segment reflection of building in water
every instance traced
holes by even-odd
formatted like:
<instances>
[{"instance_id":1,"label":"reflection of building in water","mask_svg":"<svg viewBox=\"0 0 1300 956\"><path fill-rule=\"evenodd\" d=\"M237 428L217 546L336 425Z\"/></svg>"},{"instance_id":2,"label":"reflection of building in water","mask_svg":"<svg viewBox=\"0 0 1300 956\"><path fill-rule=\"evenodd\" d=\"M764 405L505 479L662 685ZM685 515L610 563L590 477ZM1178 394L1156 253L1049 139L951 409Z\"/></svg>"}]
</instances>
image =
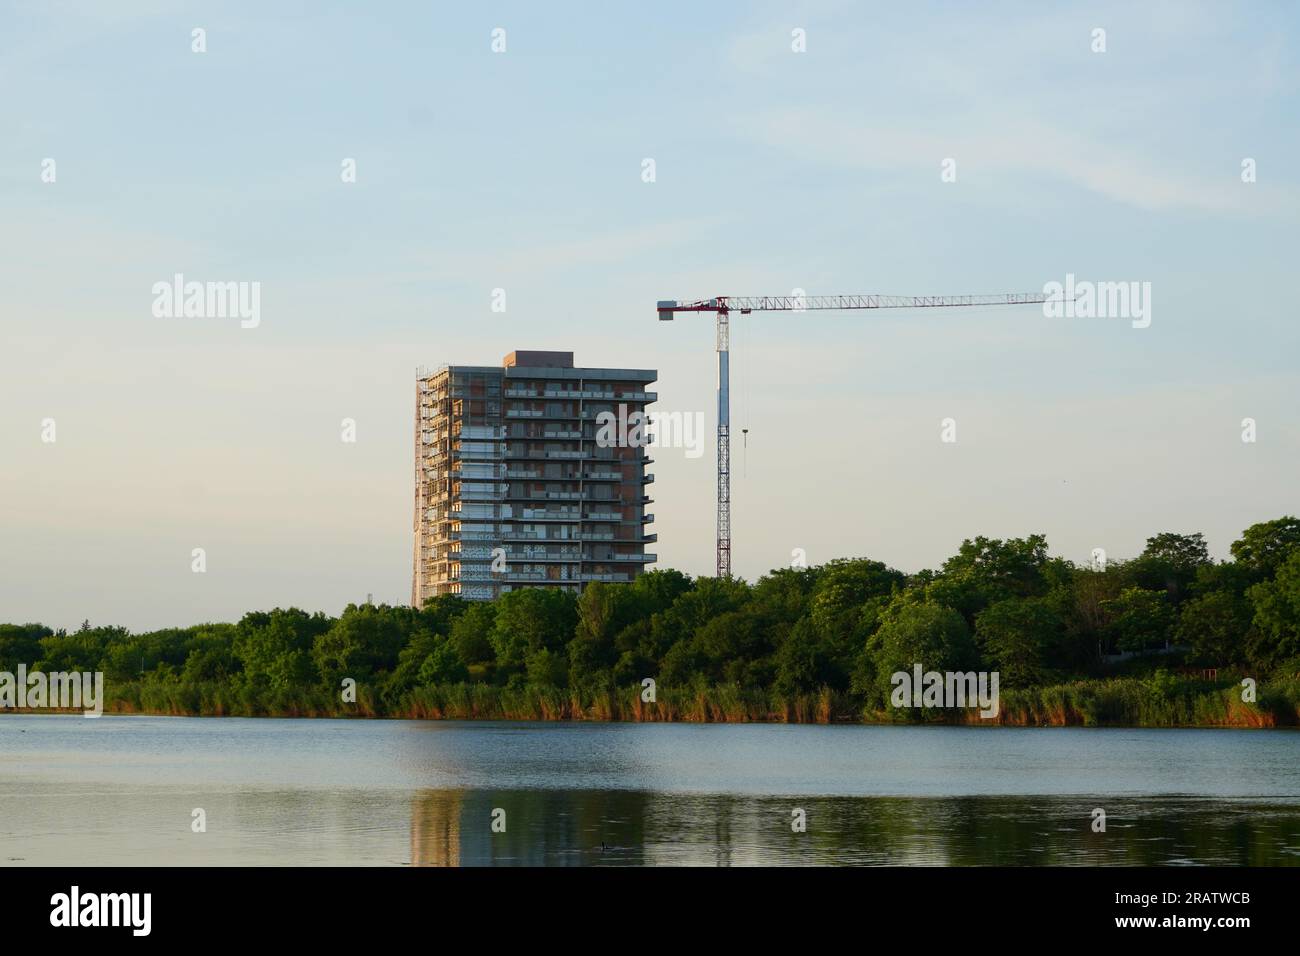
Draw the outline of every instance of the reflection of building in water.
<instances>
[{"instance_id":1,"label":"reflection of building in water","mask_svg":"<svg viewBox=\"0 0 1300 956\"><path fill-rule=\"evenodd\" d=\"M525 791L425 790L412 799L410 832L412 865L450 866L632 864L644 863L645 823L648 816L647 794L630 791ZM491 828L495 808L506 810L506 832L494 833Z\"/></svg>"},{"instance_id":2,"label":"reflection of building in water","mask_svg":"<svg viewBox=\"0 0 1300 956\"><path fill-rule=\"evenodd\" d=\"M417 794L412 802L410 834L411 852L411 864L418 866L459 866L461 858L461 793L457 791L426 791Z\"/></svg>"},{"instance_id":3,"label":"reflection of building in water","mask_svg":"<svg viewBox=\"0 0 1300 956\"><path fill-rule=\"evenodd\" d=\"M438 866L479 866L492 864L505 835L491 833L491 817L494 801L491 796L480 791L452 790L425 790L416 794L412 801L411 816L411 865ZM505 806L510 806L516 801L507 801ZM517 822L510 816L509 823Z\"/></svg>"}]
</instances>

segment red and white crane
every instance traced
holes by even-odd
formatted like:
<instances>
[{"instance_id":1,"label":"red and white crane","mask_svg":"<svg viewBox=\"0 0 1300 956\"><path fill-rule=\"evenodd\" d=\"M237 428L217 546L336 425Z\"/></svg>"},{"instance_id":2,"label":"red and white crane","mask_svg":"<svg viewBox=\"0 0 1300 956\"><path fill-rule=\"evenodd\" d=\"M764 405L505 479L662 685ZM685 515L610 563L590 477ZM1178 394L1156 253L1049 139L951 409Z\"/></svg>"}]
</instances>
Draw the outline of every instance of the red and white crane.
<instances>
[{"instance_id":1,"label":"red and white crane","mask_svg":"<svg viewBox=\"0 0 1300 956\"><path fill-rule=\"evenodd\" d=\"M722 296L693 301L661 300L657 303L658 319L670 322L677 313L696 312L714 313L716 317L717 385L717 577L731 577L729 402L729 315L734 311L743 314L759 311L792 311L927 308L1037 304L1045 302L1048 296L1041 293L1006 293L987 295L924 296L860 295L806 296L766 296L756 297Z\"/></svg>"}]
</instances>

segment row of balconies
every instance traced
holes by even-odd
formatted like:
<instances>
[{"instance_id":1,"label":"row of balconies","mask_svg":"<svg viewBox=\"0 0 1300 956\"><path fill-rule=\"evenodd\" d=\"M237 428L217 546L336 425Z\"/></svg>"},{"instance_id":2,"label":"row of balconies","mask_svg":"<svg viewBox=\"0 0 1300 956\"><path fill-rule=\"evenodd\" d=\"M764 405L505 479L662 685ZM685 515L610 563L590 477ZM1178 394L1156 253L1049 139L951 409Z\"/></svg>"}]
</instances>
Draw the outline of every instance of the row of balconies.
<instances>
[{"instance_id":1,"label":"row of balconies","mask_svg":"<svg viewBox=\"0 0 1300 956\"><path fill-rule=\"evenodd\" d=\"M644 513L638 518L624 518L620 512L603 512L593 511L583 514L578 509L521 509L521 514L493 514L490 509L475 510L434 507L426 510L425 519L428 524L438 525L449 522L466 521L472 522L511 521L540 521L566 523L591 522L605 522L623 524L647 524L655 522L653 513Z\"/></svg>"},{"instance_id":2,"label":"row of balconies","mask_svg":"<svg viewBox=\"0 0 1300 956\"><path fill-rule=\"evenodd\" d=\"M524 560L580 562L586 563L654 563L658 555L651 553L621 553L609 552L598 554L584 553L580 546L568 548L528 548L518 549L505 547L501 549L507 557ZM452 548L442 553L437 553L432 556L433 561L466 562L489 562L496 557L494 550L484 548L469 550Z\"/></svg>"},{"instance_id":3,"label":"row of balconies","mask_svg":"<svg viewBox=\"0 0 1300 956\"><path fill-rule=\"evenodd\" d=\"M619 415L619 408L588 408L572 409L556 408L550 409L519 407L507 407L502 414L507 419L545 419L553 421L596 421L607 415ZM639 407L628 411L642 411ZM642 400L627 400L638 402Z\"/></svg>"},{"instance_id":4,"label":"row of balconies","mask_svg":"<svg viewBox=\"0 0 1300 956\"><path fill-rule=\"evenodd\" d=\"M483 483L493 487L473 488L462 488L453 492L452 501L488 503L498 503L506 501L534 502L545 501L585 501L593 504L642 505L651 503L652 499L648 496L593 497L581 491L511 492L506 484Z\"/></svg>"},{"instance_id":5,"label":"row of balconies","mask_svg":"<svg viewBox=\"0 0 1300 956\"><path fill-rule=\"evenodd\" d=\"M515 442L576 441L583 439L584 435L580 430L544 430L536 431L531 429L522 423L517 423L507 432L506 439ZM586 436L588 440L594 440L594 436Z\"/></svg>"},{"instance_id":6,"label":"row of balconies","mask_svg":"<svg viewBox=\"0 0 1300 956\"><path fill-rule=\"evenodd\" d=\"M578 481L582 480L601 481L636 481L636 478L624 478L621 472L613 471L582 471L556 475L547 473L538 469L506 469L505 478L532 479L551 481ZM649 480L653 476L644 476L645 480Z\"/></svg>"},{"instance_id":7,"label":"row of balconies","mask_svg":"<svg viewBox=\"0 0 1300 956\"><path fill-rule=\"evenodd\" d=\"M505 394L506 398L574 398L600 400L614 398L614 392L608 391L586 389L582 390L574 389L547 389L536 387L514 385L506 387Z\"/></svg>"},{"instance_id":8,"label":"row of balconies","mask_svg":"<svg viewBox=\"0 0 1300 956\"><path fill-rule=\"evenodd\" d=\"M616 448L603 448L598 446L582 449L549 450L545 449L530 449L516 445L507 449L504 455L496 457L514 460L582 460L608 462L631 463L638 461L644 465L652 464L654 459L645 454L629 457L616 454Z\"/></svg>"},{"instance_id":9,"label":"row of balconies","mask_svg":"<svg viewBox=\"0 0 1300 956\"><path fill-rule=\"evenodd\" d=\"M484 583L491 581L498 581L514 583L539 582L591 582L596 581L626 583L633 581L635 576L628 574L604 573L562 573L558 575L552 575L545 572L520 572L503 573L496 575L453 575L446 580Z\"/></svg>"},{"instance_id":10,"label":"row of balconies","mask_svg":"<svg viewBox=\"0 0 1300 956\"><path fill-rule=\"evenodd\" d=\"M580 390L576 389L548 389L515 385L506 387L504 394L506 398L550 398L619 401L643 401L652 402L657 400L657 393L645 391L616 391L607 389L599 390L588 388Z\"/></svg>"},{"instance_id":11,"label":"row of balconies","mask_svg":"<svg viewBox=\"0 0 1300 956\"><path fill-rule=\"evenodd\" d=\"M483 541L536 540L552 542L618 542L632 545L656 543L658 534L643 534L637 537L619 537L612 532L593 532L566 534L551 534L541 531L528 531L513 529L504 529L497 531L479 532L449 531L443 536L431 533L425 536L425 547L432 547L436 541ZM551 526L551 530L558 530L561 526Z\"/></svg>"}]
</instances>

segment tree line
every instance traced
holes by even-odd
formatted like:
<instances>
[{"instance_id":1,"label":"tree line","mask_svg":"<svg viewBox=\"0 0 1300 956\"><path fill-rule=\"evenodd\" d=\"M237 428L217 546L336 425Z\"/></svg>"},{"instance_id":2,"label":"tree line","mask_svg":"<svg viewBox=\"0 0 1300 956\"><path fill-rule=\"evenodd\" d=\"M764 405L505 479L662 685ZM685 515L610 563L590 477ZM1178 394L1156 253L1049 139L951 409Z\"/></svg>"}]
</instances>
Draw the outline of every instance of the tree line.
<instances>
[{"instance_id":1,"label":"tree line","mask_svg":"<svg viewBox=\"0 0 1300 956\"><path fill-rule=\"evenodd\" d=\"M1140 556L1098 567L1049 556L1045 536L967 539L941 567L909 575L869 558L839 559L816 567L775 569L755 582L690 576L674 570L650 571L628 584L592 583L581 596L550 589L517 589L490 603L435 597L422 608L351 603L337 618L292 607L246 613L240 621L132 633L122 627L84 625L70 633L36 624L0 624L0 669L102 670L108 685L220 688L229 700L262 701L234 711L293 712L295 698L333 699L346 677L364 688L373 713L398 713L414 691L459 685L555 691L589 697L654 680L660 688L732 688L788 697L830 691L858 712L880 711L888 700L890 675L920 662L927 670L997 670L1004 689L1040 687L1162 668L1213 668L1266 681L1289 679L1300 673L1300 520L1289 516L1252 525L1231 545L1229 561L1211 561L1202 534L1161 533L1149 538Z\"/></svg>"}]
</instances>

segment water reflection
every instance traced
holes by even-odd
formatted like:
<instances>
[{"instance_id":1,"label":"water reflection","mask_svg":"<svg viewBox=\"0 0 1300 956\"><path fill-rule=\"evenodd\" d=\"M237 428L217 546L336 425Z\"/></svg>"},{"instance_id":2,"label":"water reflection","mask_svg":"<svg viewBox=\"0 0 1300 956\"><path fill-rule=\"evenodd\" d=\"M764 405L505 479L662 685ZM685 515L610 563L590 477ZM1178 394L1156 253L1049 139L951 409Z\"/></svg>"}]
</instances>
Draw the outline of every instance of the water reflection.
<instances>
[{"instance_id":1,"label":"water reflection","mask_svg":"<svg viewBox=\"0 0 1300 956\"><path fill-rule=\"evenodd\" d=\"M1300 865L1300 803L1169 797L1116 800L1107 798L970 796L947 798L851 797L776 798L621 790L501 790L436 789L417 792L411 806L410 848L411 864L438 866L534 865L776 865L780 864L937 865ZM1106 832L1092 832L1092 809L1106 809ZM491 824L494 808L505 810L506 832L493 834ZM807 832L791 831L793 809L806 811Z\"/></svg>"}]
</instances>

